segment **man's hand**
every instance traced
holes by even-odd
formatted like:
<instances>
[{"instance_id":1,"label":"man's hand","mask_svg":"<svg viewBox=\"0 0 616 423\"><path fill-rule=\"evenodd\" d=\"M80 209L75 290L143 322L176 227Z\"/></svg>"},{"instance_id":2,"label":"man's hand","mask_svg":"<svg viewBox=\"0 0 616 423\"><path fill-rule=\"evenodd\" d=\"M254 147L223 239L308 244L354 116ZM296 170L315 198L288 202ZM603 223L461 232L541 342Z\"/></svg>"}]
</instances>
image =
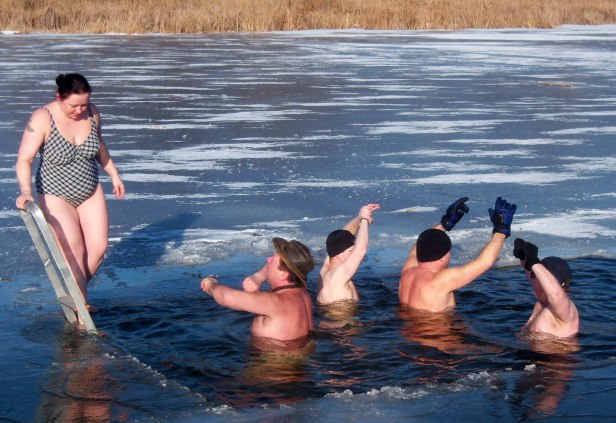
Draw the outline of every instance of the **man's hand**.
<instances>
[{"instance_id":1,"label":"man's hand","mask_svg":"<svg viewBox=\"0 0 616 423\"><path fill-rule=\"evenodd\" d=\"M490 219L494 226L493 233L501 233L508 237L510 236L511 230L511 225L517 206L514 204L507 203L507 201L499 196L496 200L494 209L490 208L489 211Z\"/></svg>"},{"instance_id":2,"label":"man's hand","mask_svg":"<svg viewBox=\"0 0 616 423\"><path fill-rule=\"evenodd\" d=\"M218 281L215 278L211 277L205 277L201 282L201 289L205 292L210 295L212 295L212 294L211 290L213 286L217 285Z\"/></svg>"},{"instance_id":3,"label":"man's hand","mask_svg":"<svg viewBox=\"0 0 616 423\"><path fill-rule=\"evenodd\" d=\"M538 257L538 247L530 242L527 242L520 238L517 238L514 242L514 256L521 260L525 260L524 266L526 270L530 271L535 264L540 263L540 259Z\"/></svg>"},{"instance_id":4,"label":"man's hand","mask_svg":"<svg viewBox=\"0 0 616 423\"><path fill-rule=\"evenodd\" d=\"M465 203L468 199L468 197L462 197L450 205L447 209L445 213L442 217L440 222L442 227L447 231L452 230L462 217L469 211L469 207Z\"/></svg>"},{"instance_id":5,"label":"man's hand","mask_svg":"<svg viewBox=\"0 0 616 423\"><path fill-rule=\"evenodd\" d=\"M519 259L520 260L526 260L526 258L524 250L525 246L525 242L524 240L520 238L516 238L514 242L514 247L513 251L514 257Z\"/></svg>"},{"instance_id":6,"label":"man's hand","mask_svg":"<svg viewBox=\"0 0 616 423\"><path fill-rule=\"evenodd\" d=\"M373 222L372 213L380 208L380 204L367 204L360 209L359 214L358 216L360 220L362 219L366 219L370 225Z\"/></svg>"},{"instance_id":7,"label":"man's hand","mask_svg":"<svg viewBox=\"0 0 616 423\"><path fill-rule=\"evenodd\" d=\"M244 279L244 280L242 285L245 292L255 292L259 291L261 285L253 276L249 276Z\"/></svg>"}]
</instances>

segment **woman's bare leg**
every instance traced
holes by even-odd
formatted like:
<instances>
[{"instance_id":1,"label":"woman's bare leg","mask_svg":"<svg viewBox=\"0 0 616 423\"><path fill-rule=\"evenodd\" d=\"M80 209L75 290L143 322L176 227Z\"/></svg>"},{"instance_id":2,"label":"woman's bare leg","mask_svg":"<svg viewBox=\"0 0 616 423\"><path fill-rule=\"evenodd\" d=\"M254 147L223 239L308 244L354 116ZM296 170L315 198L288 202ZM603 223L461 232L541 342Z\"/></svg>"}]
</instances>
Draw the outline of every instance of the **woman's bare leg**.
<instances>
[{"instance_id":1,"label":"woman's bare leg","mask_svg":"<svg viewBox=\"0 0 616 423\"><path fill-rule=\"evenodd\" d=\"M86 248L83 236L78 212L70 203L56 196L39 194L39 202L48 222L52 229L71 272L83 296L85 302L87 302L87 293L86 289L87 285Z\"/></svg>"},{"instance_id":2,"label":"woman's bare leg","mask_svg":"<svg viewBox=\"0 0 616 423\"><path fill-rule=\"evenodd\" d=\"M106 250L108 245L108 214L104 194L100 183L95 193L77 208L77 212L79 216L82 234L85 246L86 262L86 281L89 281L96 272L102 262Z\"/></svg>"}]
</instances>

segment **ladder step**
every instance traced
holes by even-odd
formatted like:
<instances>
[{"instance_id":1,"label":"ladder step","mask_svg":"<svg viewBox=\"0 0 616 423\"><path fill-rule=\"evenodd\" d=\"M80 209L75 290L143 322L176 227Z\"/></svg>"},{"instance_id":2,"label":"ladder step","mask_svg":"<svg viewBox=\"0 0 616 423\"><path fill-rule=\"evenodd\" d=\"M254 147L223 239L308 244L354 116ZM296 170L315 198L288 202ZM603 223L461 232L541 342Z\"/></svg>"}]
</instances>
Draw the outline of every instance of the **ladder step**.
<instances>
[{"instance_id":1,"label":"ladder step","mask_svg":"<svg viewBox=\"0 0 616 423\"><path fill-rule=\"evenodd\" d=\"M76 307L74 302L71 296L67 294L58 298L59 303L74 310Z\"/></svg>"}]
</instances>

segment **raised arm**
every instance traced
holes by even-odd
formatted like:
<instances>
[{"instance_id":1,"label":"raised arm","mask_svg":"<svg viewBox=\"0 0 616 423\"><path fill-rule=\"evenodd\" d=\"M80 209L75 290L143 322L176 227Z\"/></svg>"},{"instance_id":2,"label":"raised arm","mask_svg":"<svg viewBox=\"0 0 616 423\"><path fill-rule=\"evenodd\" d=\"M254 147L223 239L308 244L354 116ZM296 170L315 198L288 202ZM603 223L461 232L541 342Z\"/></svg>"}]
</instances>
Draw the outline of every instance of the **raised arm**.
<instances>
[{"instance_id":1,"label":"raised arm","mask_svg":"<svg viewBox=\"0 0 616 423\"><path fill-rule=\"evenodd\" d=\"M470 283L492 267L498 258L506 238L510 236L511 225L517 206L509 203L504 199L499 196L496 200L494 209L490 208L489 213L490 219L493 224L493 234L490 240L484 247L478 257L473 261L462 266L446 269L438 275L435 279L439 284L443 284L444 290L451 291L458 289Z\"/></svg>"},{"instance_id":2,"label":"raised arm","mask_svg":"<svg viewBox=\"0 0 616 423\"><path fill-rule=\"evenodd\" d=\"M524 268L537 299L543 306L548 308L556 318L564 322L569 322L574 316L577 311L574 305L561 285L554 275L543 265L538 257L538 247L532 243L516 238L514 245L514 256L519 259L521 264Z\"/></svg>"},{"instance_id":3,"label":"raised arm","mask_svg":"<svg viewBox=\"0 0 616 423\"><path fill-rule=\"evenodd\" d=\"M379 209L381 205L375 204L367 204L361 208L357 217L350 222L357 221L356 239L353 249L347 258L336 267L333 271L332 281L341 281L348 282L353 276L359 267L367 252L369 236L369 224L373 221L372 216L372 212Z\"/></svg>"},{"instance_id":4,"label":"raised arm","mask_svg":"<svg viewBox=\"0 0 616 423\"><path fill-rule=\"evenodd\" d=\"M450 292L463 287L469 284L492 267L498 258L506 238L504 234L498 233L494 233L491 239L484 247L476 259L462 266L449 268L442 271L435 279L435 283L443 286L445 290Z\"/></svg>"},{"instance_id":5,"label":"raised arm","mask_svg":"<svg viewBox=\"0 0 616 423\"><path fill-rule=\"evenodd\" d=\"M532 270L538 283L545 294L545 297L547 301L547 307L552 312L555 317L564 322L568 322L576 312L576 308L558 281L550 271L541 263L538 263L532 266Z\"/></svg>"}]
</instances>

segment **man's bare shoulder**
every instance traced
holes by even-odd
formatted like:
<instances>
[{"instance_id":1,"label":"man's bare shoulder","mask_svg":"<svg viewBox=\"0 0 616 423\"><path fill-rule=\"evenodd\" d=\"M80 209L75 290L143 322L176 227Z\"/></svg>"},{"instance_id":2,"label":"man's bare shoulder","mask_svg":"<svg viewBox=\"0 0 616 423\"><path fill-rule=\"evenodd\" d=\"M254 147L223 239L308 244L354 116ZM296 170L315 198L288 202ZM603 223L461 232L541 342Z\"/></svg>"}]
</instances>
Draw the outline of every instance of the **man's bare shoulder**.
<instances>
[{"instance_id":1,"label":"man's bare shoulder","mask_svg":"<svg viewBox=\"0 0 616 423\"><path fill-rule=\"evenodd\" d=\"M298 303L305 302L306 298L310 298L308 293L305 288L301 287L293 287L291 288L282 290L275 292L266 292L268 300L274 302L284 305L294 306Z\"/></svg>"},{"instance_id":2,"label":"man's bare shoulder","mask_svg":"<svg viewBox=\"0 0 616 423\"><path fill-rule=\"evenodd\" d=\"M430 285L433 290L445 293L453 292L467 285L475 279L474 275L469 276L467 271L465 266L449 267L435 271L428 271L432 274L422 274L422 279L430 281Z\"/></svg>"},{"instance_id":3,"label":"man's bare shoulder","mask_svg":"<svg viewBox=\"0 0 616 423\"><path fill-rule=\"evenodd\" d=\"M417 286L428 286L432 287L437 279L440 272L436 272L431 270L418 267L412 267L407 269L402 273L401 278L401 283L409 284Z\"/></svg>"},{"instance_id":4,"label":"man's bare shoulder","mask_svg":"<svg viewBox=\"0 0 616 423\"><path fill-rule=\"evenodd\" d=\"M401 273L401 282L408 282L410 281L414 278L418 268L415 266L411 267L408 267L403 269Z\"/></svg>"}]
</instances>

